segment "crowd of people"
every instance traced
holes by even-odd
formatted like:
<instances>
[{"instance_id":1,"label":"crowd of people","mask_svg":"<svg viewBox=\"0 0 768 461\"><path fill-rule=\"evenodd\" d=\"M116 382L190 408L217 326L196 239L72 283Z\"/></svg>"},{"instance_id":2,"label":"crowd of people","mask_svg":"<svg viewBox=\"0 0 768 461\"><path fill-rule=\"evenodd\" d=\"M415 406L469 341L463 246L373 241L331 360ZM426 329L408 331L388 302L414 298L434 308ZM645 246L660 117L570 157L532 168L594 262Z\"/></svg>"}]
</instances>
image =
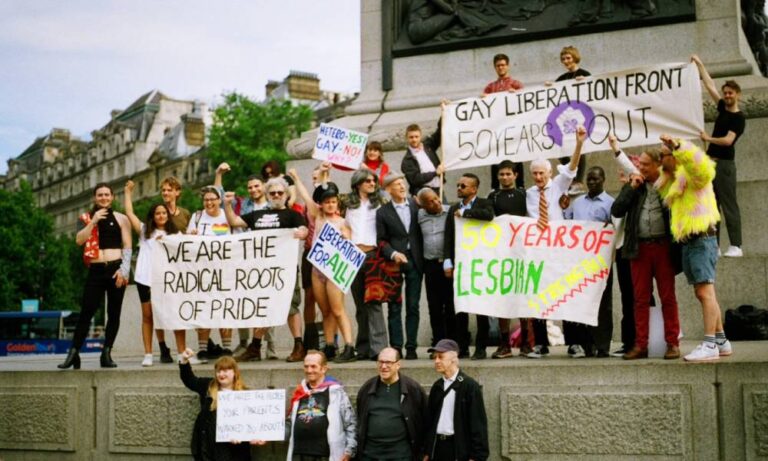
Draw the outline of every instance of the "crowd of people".
<instances>
[{"instance_id":1,"label":"crowd of people","mask_svg":"<svg viewBox=\"0 0 768 461\"><path fill-rule=\"evenodd\" d=\"M565 320L562 327L569 356L576 358L620 356L628 360L648 357L649 309L655 302L652 287L655 279L664 320L665 359L679 358L679 323L674 276L683 270L703 309L705 340L684 359L691 361L712 360L731 353L730 343L725 338L714 286L715 265L720 252L718 244L719 207L724 211L731 244L723 256L741 256L741 229L735 191L734 143L744 131L744 117L739 110L740 87L730 79L722 87L722 96L699 58L693 55L705 88L717 104L719 114L712 135L701 132L701 139L709 144L706 154L690 143L662 136L662 146L628 158L612 135L608 138L625 184L615 199L603 190L606 172L598 166L585 171L581 149L587 130L578 128L573 156L561 158L555 175L549 160L539 159L530 162L531 187L520 189L521 165L506 160L494 166L495 186L487 198L477 196L481 180L471 172L462 175L456 185L457 202L449 206L441 198L445 169L435 151L440 147L441 124L431 136L423 137L421 128L413 123L405 129L407 148L398 172L385 163L380 143L369 142L362 165L351 175L350 192L343 194L331 179L332 164L317 165L308 188L294 169L284 175L278 162L268 161L259 175L248 177L246 199L224 191L223 178L230 168L225 162L217 168L214 184L201 189L202 209L192 213L176 205L182 186L173 176L161 182L162 203L153 206L143 221L133 212L131 180L125 186L125 214L112 210L113 192L107 183L94 188L94 207L81 216L76 242L84 247L84 257L89 266L82 311L72 346L61 368L80 367L79 350L99 302L107 294L107 326L101 367L116 367L110 353L118 328L124 289L129 280L132 255L131 228L139 235L140 249L134 276L141 301L144 366L152 366L151 252L158 238L175 233L215 236L280 227L294 229L294 238L304 241L304 256L297 268L297 281L287 320L295 344L286 361L301 362L309 349L322 349L315 321L317 305L321 311L325 358L339 362L376 359L385 347L395 348L406 360L417 359L422 284L425 279L432 347L444 338L457 341L459 358L470 357L469 314L455 313L453 301L454 221L458 217L489 221L500 215L530 216L542 230L552 222L567 219L621 223L615 262L622 302L621 348L611 354L613 270L601 300L596 328ZM365 262L351 285L358 335L344 308L344 293L306 259L316 227L328 223L365 253ZM275 359L273 328L239 329L240 344L232 351L232 329L220 328L218 345L207 329L197 329L197 353L189 359L194 363L231 355L239 362L261 361L264 341L267 359ZM549 354L548 322L540 319L519 319L517 332L512 319L499 318L495 360L513 357L513 347L527 358L541 358ZM500 53L493 60L498 79L488 84L482 94L521 90L523 84L509 76L509 58ZM486 359L493 319L477 314L472 360ZM575 47L565 47L559 56L567 71L557 81L590 76L579 64L582 58ZM156 330L162 363L173 362L163 330ZM174 331L178 353L187 350L185 330ZM586 189L577 181L586 172ZM337 338L344 342L337 352Z\"/></svg>"}]
</instances>

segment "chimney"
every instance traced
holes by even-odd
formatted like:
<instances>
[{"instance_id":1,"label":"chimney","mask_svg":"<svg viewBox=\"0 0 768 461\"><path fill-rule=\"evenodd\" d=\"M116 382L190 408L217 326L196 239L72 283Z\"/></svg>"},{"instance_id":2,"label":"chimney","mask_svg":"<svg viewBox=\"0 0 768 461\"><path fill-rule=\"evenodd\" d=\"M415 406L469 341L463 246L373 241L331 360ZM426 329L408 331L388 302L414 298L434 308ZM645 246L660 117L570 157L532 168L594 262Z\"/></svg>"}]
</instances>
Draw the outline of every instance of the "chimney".
<instances>
[{"instance_id":1,"label":"chimney","mask_svg":"<svg viewBox=\"0 0 768 461\"><path fill-rule=\"evenodd\" d=\"M286 79L289 94L291 98L296 99L315 101L321 100L320 81L317 74L298 71L290 71L289 75Z\"/></svg>"},{"instance_id":2,"label":"chimney","mask_svg":"<svg viewBox=\"0 0 768 461\"><path fill-rule=\"evenodd\" d=\"M197 100L193 104L193 111L181 117L184 126L185 140L188 145L198 147L203 146L205 139L205 124L203 118L201 103Z\"/></svg>"},{"instance_id":3,"label":"chimney","mask_svg":"<svg viewBox=\"0 0 768 461\"><path fill-rule=\"evenodd\" d=\"M270 98L275 89L276 89L280 86L280 82L273 80L269 80L265 86L265 88L266 98Z\"/></svg>"},{"instance_id":4,"label":"chimney","mask_svg":"<svg viewBox=\"0 0 768 461\"><path fill-rule=\"evenodd\" d=\"M114 109L110 112L111 120L115 120L122 112L122 110L118 109Z\"/></svg>"}]
</instances>

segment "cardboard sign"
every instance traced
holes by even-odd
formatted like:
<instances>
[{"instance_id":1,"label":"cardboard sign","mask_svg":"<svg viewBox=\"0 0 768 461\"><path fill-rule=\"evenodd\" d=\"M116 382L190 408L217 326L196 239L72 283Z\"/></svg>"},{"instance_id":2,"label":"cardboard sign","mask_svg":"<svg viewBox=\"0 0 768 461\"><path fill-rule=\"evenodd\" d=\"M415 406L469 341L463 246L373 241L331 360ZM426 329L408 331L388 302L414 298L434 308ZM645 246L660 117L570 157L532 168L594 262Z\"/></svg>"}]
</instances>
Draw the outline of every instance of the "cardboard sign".
<instances>
[{"instance_id":1,"label":"cardboard sign","mask_svg":"<svg viewBox=\"0 0 768 461\"><path fill-rule=\"evenodd\" d=\"M357 169L363 161L366 147L368 139L368 135L343 128L325 124L321 124L319 130L312 157L323 161L327 161L334 164L352 169Z\"/></svg>"},{"instance_id":2,"label":"cardboard sign","mask_svg":"<svg viewBox=\"0 0 768 461\"><path fill-rule=\"evenodd\" d=\"M365 260L365 253L349 240L345 239L339 231L329 223L325 222L315 240L308 254L308 260L345 293L349 290L352 282Z\"/></svg>"},{"instance_id":3,"label":"cardboard sign","mask_svg":"<svg viewBox=\"0 0 768 461\"><path fill-rule=\"evenodd\" d=\"M217 392L216 437L216 442L226 442L237 441L246 443L253 440L276 441L283 441L285 437L285 389L280 389L270 390L223 391Z\"/></svg>"}]
</instances>

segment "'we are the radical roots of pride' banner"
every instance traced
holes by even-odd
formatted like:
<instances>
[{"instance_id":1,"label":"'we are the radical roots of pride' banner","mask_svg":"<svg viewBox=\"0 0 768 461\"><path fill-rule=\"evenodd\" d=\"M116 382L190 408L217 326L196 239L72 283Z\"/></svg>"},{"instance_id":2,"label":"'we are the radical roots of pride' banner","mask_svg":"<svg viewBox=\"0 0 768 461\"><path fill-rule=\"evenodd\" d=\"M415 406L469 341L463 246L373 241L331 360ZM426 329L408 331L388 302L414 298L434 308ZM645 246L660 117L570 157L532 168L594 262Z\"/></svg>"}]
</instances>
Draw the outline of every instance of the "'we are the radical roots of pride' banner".
<instances>
[{"instance_id":1,"label":"'we are the radical roots of pride' banner","mask_svg":"<svg viewBox=\"0 0 768 461\"><path fill-rule=\"evenodd\" d=\"M656 66L558 82L548 86L531 87L515 92L494 93L482 98L471 98L451 103L444 108L442 146L446 168L450 170L495 164L505 160L520 162L541 158L552 158L571 155L575 145L575 132L580 125L586 128L588 136L581 153L586 153L608 149L608 137L613 134L623 147L639 146L659 143L659 135L664 134L682 138L697 138L704 127L699 71L694 64L666 64Z\"/></svg>"},{"instance_id":2,"label":"'we are the radical roots of pride' banner","mask_svg":"<svg viewBox=\"0 0 768 461\"><path fill-rule=\"evenodd\" d=\"M285 324L296 282L299 245L293 235L295 229L272 229L218 237L180 235L166 236L154 246L152 254L152 281L151 290L155 328L168 329L268 327Z\"/></svg>"},{"instance_id":3,"label":"'we are the radical roots of pride' banner","mask_svg":"<svg viewBox=\"0 0 768 461\"><path fill-rule=\"evenodd\" d=\"M533 318L567 320L595 326L601 297L609 274L613 256L615 229L598 222L564 220L551 222L545 230L539 230L535 219L505 215L488 222L456 218L456 229L454 291L456 311L505 318Z\"/></svg>"}]
</instances>

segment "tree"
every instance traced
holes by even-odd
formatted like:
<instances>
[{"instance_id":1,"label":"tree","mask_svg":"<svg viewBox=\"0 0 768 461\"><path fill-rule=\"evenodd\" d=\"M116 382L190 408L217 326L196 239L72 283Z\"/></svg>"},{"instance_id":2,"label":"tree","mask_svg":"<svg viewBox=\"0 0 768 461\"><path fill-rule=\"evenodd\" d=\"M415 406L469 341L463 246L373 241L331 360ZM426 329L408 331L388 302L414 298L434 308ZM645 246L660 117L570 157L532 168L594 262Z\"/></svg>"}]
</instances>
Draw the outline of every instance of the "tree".
<instances>
[{"instance_id":1,"label":"tree","mask_svg":"<svg viewBox=\"0 0 768 461\"><path fill-rule=\"evenodd\" d=\"M37 207L30 186L24 182L18 192L0 190L0 241L4 242L0 247L0 310L19 310L21 299L41 299L41 310L79 310L79 300L86 272L82 262L82 252L71 237L54 235L52 219L47 213Z\"/></svg>"},{"instance_id":2,"label":"tree","mask_svg":"<svg viewBox=\"0 0 768 461\"><path fill-rule=\"evenodd\" d=\"M295 106L289 101L271 100L265 103L257 103L242 95L234 92L224 95L224 103L215 109L213 125L209 134L208 157L215 166L225 161L230 164L233 171L225 176L225 184L233 188L241 188L246 184L248 176L259 173L262 166L267 160L278 160L282 165L288 157L284 149L287 141L298 136L310 127L313 116L312 111L305 105Z\"/></svg>"}]
</instances>

